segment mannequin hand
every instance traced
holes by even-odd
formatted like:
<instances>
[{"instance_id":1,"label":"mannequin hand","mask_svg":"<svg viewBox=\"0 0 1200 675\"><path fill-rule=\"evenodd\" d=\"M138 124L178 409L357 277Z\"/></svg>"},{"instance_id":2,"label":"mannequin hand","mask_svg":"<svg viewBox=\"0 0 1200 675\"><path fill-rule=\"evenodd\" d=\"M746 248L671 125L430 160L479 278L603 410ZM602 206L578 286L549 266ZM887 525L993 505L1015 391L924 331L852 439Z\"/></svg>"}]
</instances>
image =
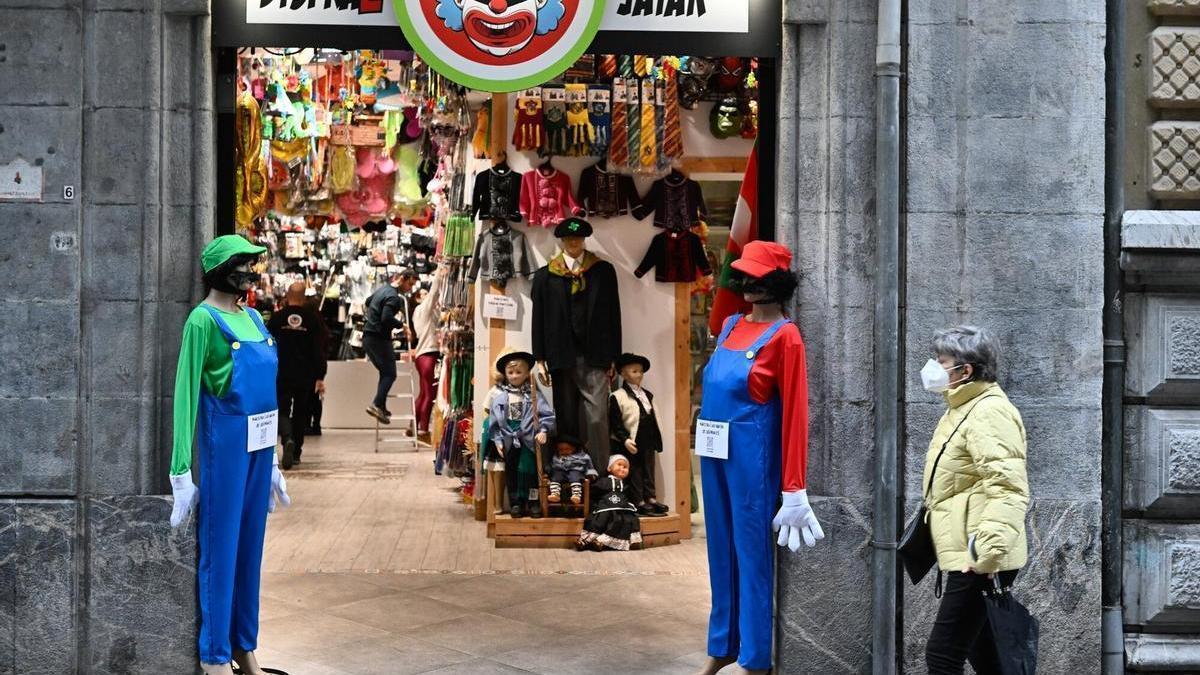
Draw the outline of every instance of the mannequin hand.
<instances>
[{"instance_id":1,"label":"mannequin hand","mask_svg":"<svg viewBox=\"0 0 1200 675\"><path fill-rule=\"evenodd\" d=\"M198 490L193 481L190 472L170 477L174 502L173 508L170 518L171 527L177 527L184 522L195 507L199 497Z\"/></svg>"},{"instance_id":2,"label":"mannequin hand","mask_svg":"<svg viewBox=\"0 0 1200 675\"><path fill-rule=\"evenodd\" d=\"M287 493L286 481L278 465L278 455L274 455L272 470L271 481L271 491L268 503L268 512L273 513L276 509L276 498L282 506L289 506L291 502L290 498Z\"/></svg>"},{"instance_id":3,"label":"mannequin hand","mask_svg":"<svg viewBox=\"0 0 1200 675\"><path fill-rule=\"evenodd\" d=\"M545 431L541 431L535 435L535 440L537 444L544 446L548 441L548 437Z\"/></svg>"},{"instance_id":4,"label":"mannequin hand","mask_svg":"<svg viewBox=\"0 0 1200 675\"><path fill-rule=\"evenodd\" d=\"M537 365L539 370L538 374L538 378L541 384L546 387L552 387L552 379L549 370L545 361L539 361Z\"/></svg>"},{"instance_id":5,"label":"mannequin hand","mask_svg":"<svg viewBox=\"0 0 1200 675\"><path fill-rule=\"evenodd\" d=\"M326 387L323 380L317 380L315 384L315 393L322 395L326 392Z\"/></svg>"},{"instance_id":6,"label":"mannequin hand","mask_svg":"<svg viewBox=\"0 0 1200 675\"><path fill-rule=\"evenodd\" d=\"M624 443L625 448L632 454L637 454L638 450L637 446L633 439L627 439Z\"/></svg>"},{"instance_id":7,"label":"mannequin hand","mask_svg":"<svg viewBox=\"0 0 1200 675\"><path fill-rule=\"evenodd\" d=\"M799 550L801 536L808 547L814 547L817 541L826 537L809 504L805 489L794 492L786 492L782 493L783 503L773 520L773 529L780 533L777 542L779 546L786 546L794 552Z\"/></svg>"}]
</instances>

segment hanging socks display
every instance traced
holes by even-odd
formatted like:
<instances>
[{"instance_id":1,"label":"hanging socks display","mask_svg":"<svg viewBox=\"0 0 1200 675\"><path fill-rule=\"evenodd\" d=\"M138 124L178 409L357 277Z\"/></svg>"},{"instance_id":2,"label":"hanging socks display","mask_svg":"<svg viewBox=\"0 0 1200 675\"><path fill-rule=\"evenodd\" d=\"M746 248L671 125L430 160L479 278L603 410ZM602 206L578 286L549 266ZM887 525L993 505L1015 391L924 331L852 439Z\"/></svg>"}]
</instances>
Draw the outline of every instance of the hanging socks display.
<instances>
[{"instance_id":1,"label":"hanging socks display","mask_svg":"<svg viewBox=\"0 0 1200 675\"><path fill-rule=\"evenodd\" d=\"M609 147L609 164L615 171L628 164L628 141L626 87L625 82L622 78L616 78L613 83L612 94L611 135Z\"/></svg>"},{"instance_id":2,"label":"hanging socks display","mask_svg":"<svg viewBox=\"0 0 1200 675\"><path fill-rule=\"evenodd\" d=\"M611 92L606 86L590 86L587 92L589 120L594 129L594 141L590 153L594 156L603 157L609 148L612 123L611 105Z\"/></svg>"},{"instance_id":3,"label":"hanging socks display","mask_svg":"<svg viewBox=\"0 0 1200 675\"><path fill-rule=\"evenodd\" d=\"M596 139L596 131L590 120L587 84L567 84L566 88L567 102L567 118L569 149L569 156L587 156L591 151Z\"/></svg>"},{"instance_id":4,"label":"hanging socks display","mask_svg":"<svg viewBox=\"0 0 1200 675\"><path fill-rule=\"evenodd\" d=\"M568 150L568 129L566 91L562 86L547 86L542 88L546 141L543 148L543 155L566 155Z\"/></svg>"},{"instance_id":5,"label":"hanging socks display","mask_svg":"<svg viewBox=\"0 0 1200 675\"><path fill-rule=\"evenodd\" d=\"M517 98L515 127L513 138L513 145L520 151L538 150L543 146L545 139L545 122L541 92L540 88L533 88L522 92Z\"/></svg>"}]
</instances>

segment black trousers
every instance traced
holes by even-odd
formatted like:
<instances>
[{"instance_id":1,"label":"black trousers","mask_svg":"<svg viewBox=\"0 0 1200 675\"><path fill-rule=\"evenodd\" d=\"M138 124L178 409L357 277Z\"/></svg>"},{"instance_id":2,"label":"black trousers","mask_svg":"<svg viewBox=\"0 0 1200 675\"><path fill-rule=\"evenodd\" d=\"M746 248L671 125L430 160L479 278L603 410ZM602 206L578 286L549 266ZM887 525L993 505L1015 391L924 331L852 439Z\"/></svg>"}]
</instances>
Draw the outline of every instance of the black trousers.
<instances>
[{"instance_id":1,"label":"black trousers","mask_svg":"<svg viewBox=\"0 0 1200 675\"><path fill-rule=\"evenodd\" d=\"M530 476L527 480L518 473L519 462L522 454L530 451L527 449L514 447L506 452L504 457L506 485L508 492L510 505L531 501L529 497L530 490L537 487L537 476Z\"/></svg>"},{"instance_id":2,"label":"black trousers","mask_svg":"<svg viewBox=\"0 0 1200 675\"><path fill-rule=\"evenodd\" d=\"M655 462L657 453L653 448L647 449L640 447L637 454L630 454L626 448L622 447L620 454L626 456L630 465L629 483L631 487L630 496L635 504L640 505L650 499L657 499L655 481Z\"/></svg>"},{"instance_id":3,"label":"black trousers","mask_svg":"<svg viewBox=\"0 0 1200 675\"><path fill-rule=\"evenodd\" d=\"M964 665L968 660L978 675L1000 675L998 657L987 616L983 593L994 584L987 576L970 573L950 572L946 574L946 583L938 613L926 648L926 659L929 675L961 675L964 671ZM1011 586L1017 574L1017 570L998 573L1002 587Z\"/></svg>"},{"instance_id":4,"label":"black trousers","mask_svg":"<svg viewBox=\"0 0 1200 675\"><path fill-rule=\"evenodd\" d=\"M307 425L311 418L311 408L312 394L315 388L315 380L297 383L279 381L277 391L280 420L280 436L284 441L293 440L296 456L300 454L304 441L304 435Z\"/></svg>"},{"instance_id":5,"label":"black trousers","mask_svg":"<svg viewBox=\"0 0 1200 675\"><path fill-rule=\"evenodd\" d=\"M379 372L379 380L373 405L382 410L387 410L386 399L397 377L396 360L396 354L390 338L370 333L364 333L362 340L364 351L368 359Z\"/></svg>"},{"instance_id":6,"label":"black trousers","mask_svg":"<svg viewBox=\"0 0 1200 675\"><path fill-rule=\"evenodd\" d=\"M323 402L320 396L314 391L311 396L310 402L311 418L311 422L307 427L319 431L321 428L321 419L323 411Z\"/></svg>"},{"instance_id":7,"label":"black trousers","mask_svg":"<svg viewBox=\"0 0 1200 675\"><path fill-rule=\"evenodd\" d=\"M556 418L555 425L558 433L573 435L587 444L587 451L598 469L607 467L609 450L608 410L609 381L605 370L588 366L582 359L578 359L575 368L560 369L551 371L554 410Z\"/></svg>"}]
</instances>

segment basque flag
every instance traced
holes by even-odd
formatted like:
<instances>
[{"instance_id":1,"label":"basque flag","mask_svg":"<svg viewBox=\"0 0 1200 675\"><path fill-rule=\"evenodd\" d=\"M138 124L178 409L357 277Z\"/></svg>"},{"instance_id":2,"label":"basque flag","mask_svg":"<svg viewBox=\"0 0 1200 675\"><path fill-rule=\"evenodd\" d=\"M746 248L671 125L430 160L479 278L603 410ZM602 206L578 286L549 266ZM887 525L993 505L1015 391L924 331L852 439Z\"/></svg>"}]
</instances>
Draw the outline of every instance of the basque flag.
<instances>
[{"instance_id":1,"label":"basque flag","mask_svg":"<svg viewBox=\"0 0 1200 675\"><path fill-rule=\"evenodd\" d=\"M758 160L756 144L749 157L733 219L724 262L721 269L709 323L710 330L713 335L719 335L727 318L733 314L750 312L750 305L745 302L741 294L730 289L731 264L740 258L743 247L748 243L758 238Z\"/></svg>"}]
</instances>

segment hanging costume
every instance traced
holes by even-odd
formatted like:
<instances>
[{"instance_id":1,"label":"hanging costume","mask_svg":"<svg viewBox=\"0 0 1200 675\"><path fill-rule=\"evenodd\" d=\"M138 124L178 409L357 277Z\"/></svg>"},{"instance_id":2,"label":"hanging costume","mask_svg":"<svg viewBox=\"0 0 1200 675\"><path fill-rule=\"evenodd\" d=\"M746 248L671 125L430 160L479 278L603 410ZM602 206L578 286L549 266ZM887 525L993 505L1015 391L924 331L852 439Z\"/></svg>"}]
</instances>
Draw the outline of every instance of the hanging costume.
<instances>
[{"instance_id":1,"label":"hanging costume","mask_svg":"<svg viewBox=\"0 0 1200 675\"><path fill-rule=\"evenodd\" d=\"M505 165L501 165L479 172L476 176L472 197L472 216L488 220L499 220L520 221L522 217L519 207L523 175L510 169Z\"/></svg>"},{"instance_id":2,"label":"hanging costume","mask_svg":"<svg viewBox=\"0 0 1200 675\"><path fill-rule=\"evenodd\" d=\"M729 423L728 459L700 458L712 599L707 652L716 659L736 656L743 669L770 669L773 637L772 617L774 594L774 538L771 527L780 491L791 492L804 489L807 446L807 384L804 345L799 330L786 318L770 324L752 323L738 314L727 320L714 352L704 371L700 420Z\"/></svg>"},{"instance_id":3,"label":"hanging costume","mask_svg":"<svg viewBox=\"0 0 1200 675\"><path fill-rule=\"evenodd\" d=\"M650 246L634 273L637 278L643 277L651 268L655 268L655 281L660 282L694 282L698 277L711 275L713 271L709 263L707 254L699 236L688 230L673 230L658 233L653 239Z\"/></svg>"},{"instance_id":4,"label":"hanging costume","mask_svg":"<svg viewBox=\"0 0 1200 675\"><path fill-rule=\"evenodd\" d=\"M472 280L479 279L488 281L500 288L506 288L508 281L515 276L529 277L533 272L531 262L533 258L524 235L512 228L506 226L485 229L477 240L473 258L467 277Z\"/></svg>"},{"instance_id":5,"label":"hanging costume","mask_svg":"<svg viewBox=\"0 0 1200 675\"><path fill-rule=\"evenodd\" d=\"M633 216L639 220L645 219L650 212L654 213L653 225L660 228L686 230L699 224L702 215L708 214L702 191L698 183L676 170L672 173L654 182L646 196L633 211Z\"/></svg>"},{"instance_id":6,"label":"hanging costume","mask_svg":"<svg viewBox=\"0 0 1200 675\"><path fill-rule=\"evenodd\" d=\"M539 167L522 175L519 204L520 212L527 220L530 227L556 227L563 219L582 213L572 192L569 176L551 167Z\"/></svg>"},{"instance_id":7,"label":"hanging costume","mask_svg":"<svg viewBox=\"0 0 1200 675\"><path fill-rule=\"evenodd\" d=\"M602 168L601 163L585 168L581 174L578 192L578 203L587 216L596 216L610 218L625 215L638 205L639 199L632 177Z\"/></svg>"}]
</instances>

